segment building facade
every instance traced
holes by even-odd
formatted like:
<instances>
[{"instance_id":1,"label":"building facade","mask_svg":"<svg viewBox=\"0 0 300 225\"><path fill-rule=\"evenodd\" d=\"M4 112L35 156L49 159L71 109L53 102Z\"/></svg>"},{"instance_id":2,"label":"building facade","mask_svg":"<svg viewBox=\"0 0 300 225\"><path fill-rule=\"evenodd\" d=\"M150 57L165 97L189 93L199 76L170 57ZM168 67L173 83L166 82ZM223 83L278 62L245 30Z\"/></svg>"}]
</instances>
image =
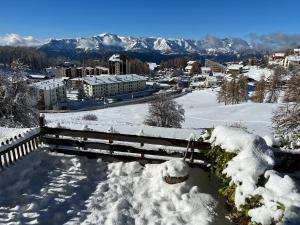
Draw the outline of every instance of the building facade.
<instances>
[{"instance_id":1,"label":"building facade","mask_svg":"<svg viewBox=\"0 0 300 225\"><path fill-rule=\"evenodd\" d=\"M83 79L83 84L84 90L86 95L92 98L98 98L123 94L136 92L145 90L146 86L146 80L144 77L134 74L129 75L110 75L92 76L88 76Z\"/></svg>"},{"instance_id":2,"label":"building facade","mask_svg":"<svg viewBox=\"0 0 300 225\"><path fill-rule=\"evenodd\" d=\"M38 108L41 109L53 109L58 108L58 103L65 101L67 97L66 96L66 88L65 81L62 79L49 79L51 80L47 80L32 84L38 91L40 96L40 99L38 104Z\"/></svg>"},{"instance_id":3,"label":"building facade","mask_svg":"<svg viewBox=\"0 0 300 225\"><path fill-rule=\"evenodd\" d=\"M119 75L130 74L130 65L128 57L124 56L125 55L113 54L109 59L109 74L115 75Z\"/></svg>"}]
</instances>

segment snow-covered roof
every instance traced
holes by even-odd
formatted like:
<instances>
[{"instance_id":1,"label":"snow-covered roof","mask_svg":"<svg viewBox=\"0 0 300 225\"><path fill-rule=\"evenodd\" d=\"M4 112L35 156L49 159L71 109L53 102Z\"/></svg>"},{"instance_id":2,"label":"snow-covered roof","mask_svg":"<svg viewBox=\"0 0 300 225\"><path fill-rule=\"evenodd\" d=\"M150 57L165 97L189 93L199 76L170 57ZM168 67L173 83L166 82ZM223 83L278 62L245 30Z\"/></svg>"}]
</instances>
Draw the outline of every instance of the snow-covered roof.
<instances>
[{"instance_id":1,"label":"snow-covered roof","mask_svg":"<svg viewBox=\"0 0 300 225\"><path fill-rule=\"evenodd\" d=\"M155 63L149 62L147 63L148 65L150 70L153 70L157 68L159 66Z\"/></svg>"},{"instance_id":2,"label":"snow-covered roof","mask_svg":"<svg viewBox=\"0 0 300 225\"><path fill-rule=\"evenodd\" d=\"M274 56L277 57L284 57L285 55L285 53L275 53Z\"/></svg>"},{"instance_id":3,"label":"snow-covered roof","mask_svg":"<svg viewBox=\"0 0 300 225\"><path fill-rule=\"evenodd\" d=\"M109 70L107 67L97 66L96 67L97 69L104 70Z\"/></svg>"},{"instance_id":4,"label":"snow-covered roof","mask_svg":"<svg viewBox=\"0 0 300 225\"><path fill-rule=\"evenodd\" d=\"M185 67L185 70L191 70L192 69L192 65L189 65Z\"/></svg>"},{"instance_id":5,"label":"snow-covered roof","mask_svg":"<svg viewBox=\"0 0 300 225\"><path fill-rule=\"evenodd\" d=\"M294 48L294 53L300 53L300 48L296 48L295 50Z\"/></svg>"},{"instance_id":6,"label":"snow-covered roof","mask_svg":"<svg viewBox=\"0 0 300 225\"><path fill-rule=\"evenodd\" d=\"M105 75L91 76L87 76L83 78L84 82L88 84L93 86L97 85L106 84L110 84L126 82L142 81L146 81L146 79L145 77L134 74L130 74L128 75Z\"/></svg>"},{"instance_id":7,"label":"snow-covered roof","mask_svg":"<svg viewBox=\"0 0 300 225\"><path fill-rule=\"evenodd\" d=\"M244 65L236 64L232 64L228 66L228 69L231 70L240 70L243 66Z\"/></svg>"},{"instance_id":8,"label":"snow-covered roof","mask_svg":"<svg viewBox=\"0 0 300 225\"><path fill-rule=\"evenodd\" d=\"M188 65L192 65L198 61L188 61L187 63Z\"/></svg>"},{"instance_id":9,"label":"snow-covered roof","mask_svg":"<svg viewBox=\"0 0 300 225\"><path fill-rule=\"evenodd\" d=\"M84 69L91 70L95 68L92 67L87 67Z\"/></svg>"},{"instance_id":10,"label":"snow-covered roof","mask_svg":"<svg viewBox=\"0 0 300 225\"><path fill-rule=\"evenodd\" d=\"M258 81L263 77L267 78L271 76L273 72L271 69L265 68L261 68L257 66L250 66L248 72L244 73L244 77L245 76L254 80Z\"/></svg>"},{"instance_id":11,"label":"snow-covered roof","mask_svg":"<svg viewBox=\"0 0 300 225\"><path fill-rule=\"evenodd\" d=\"M35 79L43 79L47 78L47 75L41 74L29 74L28 77Z\"/></svg>"},{"instance_id":12,"label":"snow-covered roof","mask_svg":"<svg viewBox=\"0 0 300 225\"><path fill-rule=\"evenodd\" d=\"M287 60L289 61L296 62L300 62L300 56L296 55L289 55L291 56L287 56Z\"/></svg>"},{"instance_id":13,"label":"snow-covered roof","mask_svg":"<svg viewBox=\"0 0 300 225\"><path fill-rule=\"evenodd\" d=\"M113 62L120 61L121 61L120 56L119 54L113 54L109 59L109 61L115 61Z\"/></svg>"},{"instance_id":14,"label":"snow-covered roof","mask_svg":"<svg viewBox=\"0 0 300 225\"><path fill-rule=\"evenodd\" d=\"M45 90L53 89L55 88L64 86L65 84L63 79L49 79L51 80L47 80L39 82L32 84L32 86L37 87L35 88L43 90L47 89Z\"/></svg>"}]
</instances>

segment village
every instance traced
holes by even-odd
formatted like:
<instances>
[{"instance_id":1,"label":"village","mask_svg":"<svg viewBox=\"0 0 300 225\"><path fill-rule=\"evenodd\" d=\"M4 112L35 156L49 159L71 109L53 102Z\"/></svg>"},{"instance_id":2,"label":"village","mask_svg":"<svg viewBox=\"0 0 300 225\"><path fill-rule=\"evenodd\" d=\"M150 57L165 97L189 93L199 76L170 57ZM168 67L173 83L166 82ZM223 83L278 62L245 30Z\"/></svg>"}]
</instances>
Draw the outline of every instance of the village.
<instances>
[{"instance_id":1,"label":"village","mask_svg":"<svg viewBox=\"0 0 300 225\"><path fill-rule=\"evenodd\" d=\"M27 82L33 85L39 92L41 97L39 103L40 110L50 110L83 109L87 107L109 105L109 103L125 101L121 104L124 104L132 99L150 96L160 91L166 91L173 94L183 92L199 89L211 88L215 89L221 86L225 80L229 80L242 74L247 80L247 90L250 100L255 90L256 83L262 79L267 82L273 72L274 66L280 66L287 70L293 66L300 66L300 49L294 49L288 53L277 53L267 56L267 63L263 64L261 60L250 59L239 62L230 62L220 63L207 59L201 65L200 61L192 60L186 61L186 66L179 68L175 66L161 68L159 64L153 63L146 63L149 67L149 74L131 74L130 61L127 56L118 54L113 54L108 60L109 67L99 66L92 67L88 66L78 66L66 61L60 66L46 68L39 73L27 72Z\"/></svg>"}]
</instances>

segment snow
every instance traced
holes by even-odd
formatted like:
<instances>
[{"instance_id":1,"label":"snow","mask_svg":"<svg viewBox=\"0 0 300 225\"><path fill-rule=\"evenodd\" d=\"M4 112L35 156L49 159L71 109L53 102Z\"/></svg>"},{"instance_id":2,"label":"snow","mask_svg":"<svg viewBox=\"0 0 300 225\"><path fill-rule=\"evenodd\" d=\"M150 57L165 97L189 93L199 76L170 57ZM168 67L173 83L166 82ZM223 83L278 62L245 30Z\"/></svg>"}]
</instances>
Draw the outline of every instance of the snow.
<instances>
[{"instance_id":1,"label":"snow","mask_svg":"<svg viewBox=\"0 0 300 225\"><path fill-rule=\"evenodd\" d=\"M272 126L271 121L272 113L278 106L278 104L262 103L254 103L250 102L234 105L226 105L217 103L216 91L206 90L193 91L175 100L185 108L185 121L183 124L183 130L174 130L157 129L143 125L144 118L147 113L148 107L147 103L141 104L117 107L91 111L89 113L95 114L99 119L99 121L83 121L81 117L88 112L57 113L46 113L46 119L52 126L59 122L64 126L77 129L81 128L83 123L87 124L93 129L101 131L106 131L108 127L112 125L115 128L121 133L132 133L136 134L142 128L147 135L157 131L157 136L161 136L165 134L169 137L175 137L182 132L185 139L192 131L204 128L214 127L220 125L240 125L247 128L249 131L262 136L271 135L272 131Z\"/></svg>"},{"instance_id":2,"label":"snow","mask_svg":"<svg viewBox=\"0 0 300 225\"><path fill-rule=\"evenodd\" d=\"M272 152L261 137L254 135L248 133L242 129L229 127L217 126L213 131L210 140L211 143L216 146L221 146L221 148L228 152L235 153L237 154L228 164L227 168L223 172L226 176L231 178L232 182L237 185L235 199L235 203L238 208L245 203L245 198L251 195L256 188L256 184L260 175L261 175L269 168L274 164Z\"/></svg>"},{"instance_id":3,"label":"snow","mask_svg":"<svg viewBox=\"0 0 300 225\"><path fill-rule=\"evenodd\" d=\"M47 89L51 89L51 88L53 89L58 87L62 87L66 85L65 84L64 79L49 79L51 80L40 81L42 82L37 82L31 85L37 88L42 90Z\"/></svg>"},{"instance_id":4,"label":"snow","mask_svg":"<svg viewBox=\"0 0 300 225\"><path fill-rule=\"evenodd\" d=\"M166 176L175 177L183 177L188 176L189 172L189 167L187 163L182 159L173 159L164 163L162 167L162 177L168 177Z\"/></svg>"},{"instance_id":5,"label":"snow","mask_svg":"<svg viewBox=\"0 0 300 225\"><path fill-rule=\"evenodd\" d=\"M300 61L300 56L298 55L289 55L291 56L287 56L287 59L288 61L297 62L299 63Z\"/></svg>"},{"instance_id":6,"label":"snow","mask_svg":"<svg viewBox=\"0 0 300 225\"><path fill-rule=\"evenodd\" d=\"M250 210L249 214L251 221L265 225L270 225L274 221L280 221L282 218L282 224L297 224L300 220L300 197L299 188L293 179L287 175L281 175L277 172L270 170L274 164L272 150L261 137L250 134L241 129L229 127L218 126L213 131L209 141L214 145L219 146L226 151L238 154L233 159L229 161L227 167L221 172L231 179L231 184L236 184L235 199L235 205L240 210L242 205L246 203L246 198L252 196L258 195L262 196L261 206ZM262 186L257 185L258 179L262 174L267 180L266 184ZM281 208L281 203L285 207Z\"/></svg>"},{"instance_id":7,"label":"snow","mask_svg":"<svg viewBox=\"0 0 300 225\"><path fill-rule=\"evenodd\" d=\"M244 65L237 64L232 64L228 66L228 69L231 70L239 70L244 67L242 66Z\"/></svg>"},{"instance_id":8,"label":"snow","mask_svg":"<svg viewBox=\"0 0 300 225\"><path fill-rule=\"evenodd\" d=\"M147 80L142 76L141 76L134 74L129 74L127 75L99 75L95 76L93 75L85 76L83 79L84 82L90 85L94 85L111 84L115 84L125 82L145 81Z\"/></svg>"},{"instance_id":9,"label":"snow","mask_svg":"<svg viewBox=\"0 0 300 225\"><path fill-rule=\"evenodd\" d=\"M2 151L8 148L9 147L14 145L27 138L36 134L40 132L39 128L12 128L0 127L0 151ZM7 142L8 140L8 144Z\"/></svg>"},{"instance_id":10,"label":"snow","mask_svg":"<svg viewBox=\"0 0 300 225\"><path fill-rule=\"evenodd\" d=\"M262 78L264 77L266 79L270 77L273 73L273 70L266 68L261 68L257 66L250 66L249 69L250 70L243 75L245 76L252 79L256 81L258 81Z\"/></svg>"},{"instance_id":11,"label":"snow","mask_svg":"<svg viewBox=\"0 0 300 225\"><path fill-rule=\"evenodd\" d=\"M0 127L0 142L4 142L8 139L13 138L18 135L24 133L30 129L24 128L12 128Z\"/></svg>"},{"instance_id":12,"label":"snow","mask_svg":"<svg viewBox=\"0 0 300 225\"><path fill-rule=\"evenodd\" d=\"M159 65L156 65L158 64L151 62L146 63L148 64L150 70L152 71L156 69Z\"/></svg>"},{"instance_id":13,"label":"snow","mask_svg":"<svg viewBox=\"0 0 300 225\"><path fill-rule=\"evenodd\" d=\"M211 194L211 190L214 189L209 177L198 169L191 169L187 180L181 183L171 185L166 183L161 175L166 163L141 166L138 162L125 163L121 162L109 163L94 159L50 153L43 151L35 151L9 169L2 172L0 182L0 196L6 196L0 199L0 223L9 225L18 224L65 224L69 225L82 224L101 224L105 225L126 224L147 224L151 225L158 224L166 225L171 224L199 224L203 225L208 224L221 225L230 223L224 219L223 211L219 211L216 200Z\"/></svg>"}]
</instances>

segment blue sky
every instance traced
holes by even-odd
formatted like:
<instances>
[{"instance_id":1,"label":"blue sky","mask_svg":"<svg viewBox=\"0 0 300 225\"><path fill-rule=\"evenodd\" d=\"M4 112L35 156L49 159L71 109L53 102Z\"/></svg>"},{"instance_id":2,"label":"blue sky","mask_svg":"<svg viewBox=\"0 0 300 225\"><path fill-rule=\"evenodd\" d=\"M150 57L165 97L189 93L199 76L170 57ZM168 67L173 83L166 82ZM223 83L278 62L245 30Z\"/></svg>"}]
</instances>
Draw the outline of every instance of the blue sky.
<instances>
[{"instance_id":1,"label":"blue sky","mask_svg":"<svg viewBox=\"0 0 300 225\"><path fill-rule=\"evenodd\" d=\"M277 32L282 32L290 34L300 33L300 18L299 13L300 1L296 0L182 0L111 0L16 0L1 0L0 27L0 36L10 33L16 33L25 36L31 35L40 39L52 37L57 38L68 37L90 36L106 32L135 36L148 36L179 37L197 39L201 38L208 34L223 37L227 36L246 37L249 33L266 34Z\"/></svg>"}]
</instances>

